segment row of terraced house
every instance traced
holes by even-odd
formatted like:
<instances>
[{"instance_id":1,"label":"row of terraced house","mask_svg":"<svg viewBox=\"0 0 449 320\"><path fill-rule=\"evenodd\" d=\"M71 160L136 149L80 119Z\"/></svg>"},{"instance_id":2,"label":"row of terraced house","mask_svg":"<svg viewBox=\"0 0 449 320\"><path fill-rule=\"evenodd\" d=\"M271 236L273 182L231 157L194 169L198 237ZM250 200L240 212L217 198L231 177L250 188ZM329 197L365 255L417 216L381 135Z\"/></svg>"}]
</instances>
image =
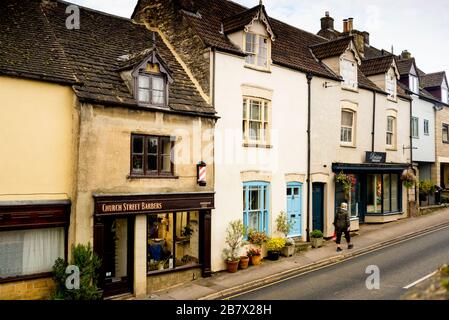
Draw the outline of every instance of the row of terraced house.
<instances>
[{"instance_id":1,"label":"row of terraced house","mask_svg":"<svg viewBox=\"0 0 449 320\"><path fill-rule=\"evenodd\" d=\"M329 239L334 234L333 223L336 207L348 201L352 231L365 223L385 223L409 217L416 210L419 198L416 188L405 188L400 178L406 170L445 189L449 187L449 118L448 85L445 73L425 73L407 50L398 55L371 45L368 32L354 29L354 18L344 19L341 31L336 30L333 18L326 12L317 35L271 18L262 3L250 9L228 0L139 0L130 20L81 7L67 10L72 4L58 0L3 0L0 5L0 194L0 299L49 299L54 286L51 270L57 257L69 258L73 244L92 244L102 261L100 279L105 298L130 293L140 298L171 285L207 276L226 268L222 254L225 243L225 232L229 222L241 219L246 227L277 236L275 219L283 211L294 224L289 236L299 241L307 241L312 230L321 230ZM348 195L335 178L340 172L351 178L353 185ZM79 29L66 24L69 14L79 14Z\"/></svg>"}]
</instances>

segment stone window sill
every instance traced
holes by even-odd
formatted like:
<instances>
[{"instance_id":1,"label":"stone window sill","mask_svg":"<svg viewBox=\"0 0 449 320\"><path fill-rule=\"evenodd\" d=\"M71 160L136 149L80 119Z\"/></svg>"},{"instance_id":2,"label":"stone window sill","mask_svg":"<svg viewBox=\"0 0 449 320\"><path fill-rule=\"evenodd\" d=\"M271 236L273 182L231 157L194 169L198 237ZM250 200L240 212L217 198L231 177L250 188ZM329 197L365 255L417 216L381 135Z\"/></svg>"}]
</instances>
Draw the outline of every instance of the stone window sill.
<instances>
[{"instance_id":1,"label":"stone window sill","mask_svg":"<svg viewBox=\"0 0 449 320\"><path fill-rule=\"evenodd\" d=\"M264 68L251 65L246 64L244 67L248 69L250 69L256 71L267 73L272 73L270 69L268 69Z\"/></svg>"},{"instance_id":2,"label":"stone window sill","mask_svg":"<svg viewBox=\"0 0 449 320\"><path fill-rule=\"evenodd\" d=\"M271 149L274 147L271 145L266 144L250 143L243 143L243 147L250 148L262 148Z\"/></svg>"},{"instance_id":3,"label":"stone window sill","mask_svg":"<svg viewBox=\"0 0 449 320\"><path fill-rule=\"evenodd\" d=\"M141 175L129 175L128 174L127 179L131 180L148 179L179 179L179 177L177 176L169 176L171 175L163 176L164 175L158 176L154 175L154 176L149 175L145 176Z\"/></svg>"}]
</instances>

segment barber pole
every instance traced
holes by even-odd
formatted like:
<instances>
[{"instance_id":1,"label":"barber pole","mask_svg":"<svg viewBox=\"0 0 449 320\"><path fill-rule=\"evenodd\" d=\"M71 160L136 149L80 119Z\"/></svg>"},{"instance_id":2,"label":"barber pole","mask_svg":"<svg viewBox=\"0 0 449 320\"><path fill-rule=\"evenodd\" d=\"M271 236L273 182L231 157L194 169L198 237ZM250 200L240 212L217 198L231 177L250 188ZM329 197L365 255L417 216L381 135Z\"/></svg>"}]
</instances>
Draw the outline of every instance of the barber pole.
<instances>
[{"instance_id":1,"label":"barber pole","mask_svg":"<svg viewBox=\"0 0 449 320\"><path fill-rule=\"evenodd\" d=\"M201 161L201 162L197 164L197 174L198 184L201 186L206 186L207 171L207 167L205 162Z\"/></svg>"}]
</instances>

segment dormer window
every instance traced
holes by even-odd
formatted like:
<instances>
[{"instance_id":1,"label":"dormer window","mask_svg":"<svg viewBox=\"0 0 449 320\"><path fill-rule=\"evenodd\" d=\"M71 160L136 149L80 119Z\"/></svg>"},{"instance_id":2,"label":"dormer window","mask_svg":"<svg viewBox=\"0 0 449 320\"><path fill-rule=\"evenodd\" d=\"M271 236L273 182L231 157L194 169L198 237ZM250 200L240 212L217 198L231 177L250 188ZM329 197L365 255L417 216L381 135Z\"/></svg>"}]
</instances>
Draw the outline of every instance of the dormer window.
<instances>
[{"instance_id":1,"label":"dormer window","mask_svg":"<svg viewBox=\"0 0 449 320\"><path fill-rule=\"evenodd\" d=\"M269 39L261 35L250 33L245 33L245 44L244 49L246 56L245 61L247 65L258 67L256 68L268 69L268 49Z\"/></svg>"},{"instance_id":2,"label":"dormer window","mask_svg":"<svg viewBox=\"0 0 449 320\"><path fill-rule=\"evenodd\" d=\"M357 89L358 86L357 81L357 62L355 61L351 61L347 59L341 57L340 62L340 74L343 79L343 86L347 88L353 89Z\"/></svg>"},{"instance_id":3,"label":"dormer window","mask_svg":"<svg viewBox=\"0 0 449 320\"><path fill-rule=\"evenodd\" d=\"M165 80L163 76L159 75L147 74L138 74L138 98L139 104L154 105L165 105L165 90Z\"/></svg>"},{"instance_id":4,"label":"dormer window","mask_svg":"<svg viewBox=\"0 0 449 320\"><path fill-rule=\"evenodd\" d=\"M418 77L414 75L410 74L409 77L409 88L413 93L418 94L419 94L419 84Z\"/></svg>"},{"instance_id":5,"label":"dormer window","mask_svg":"<svg viewBox=\"0 0 449 320\"><path fill-rule=\"evenodd\" d=\"M396 100L397 84L395 76L391 74L387 74L386 77L386 91L388 94L388 98L392 100Z\"/></svg>"}]
</instances>

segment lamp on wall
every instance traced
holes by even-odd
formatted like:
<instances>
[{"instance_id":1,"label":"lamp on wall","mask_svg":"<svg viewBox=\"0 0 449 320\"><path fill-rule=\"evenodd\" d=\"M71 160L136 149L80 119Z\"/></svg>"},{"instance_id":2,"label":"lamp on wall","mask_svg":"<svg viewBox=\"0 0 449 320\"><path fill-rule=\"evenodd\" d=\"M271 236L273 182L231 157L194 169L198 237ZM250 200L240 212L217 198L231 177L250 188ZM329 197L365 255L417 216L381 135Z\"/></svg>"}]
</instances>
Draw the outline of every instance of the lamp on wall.
<instances>
[{"instance_id":1,"label":"lamp on wall","mask_svg":"<svg viewBox=\"0 0 449 320\"><path fill-rule=\"evenodd\" d=\"M207 185L206 181L207 175L207 166L205 162L202 161L197 164L197 181L199 185L203 187Z\"/></svg>"}]
</instances>

